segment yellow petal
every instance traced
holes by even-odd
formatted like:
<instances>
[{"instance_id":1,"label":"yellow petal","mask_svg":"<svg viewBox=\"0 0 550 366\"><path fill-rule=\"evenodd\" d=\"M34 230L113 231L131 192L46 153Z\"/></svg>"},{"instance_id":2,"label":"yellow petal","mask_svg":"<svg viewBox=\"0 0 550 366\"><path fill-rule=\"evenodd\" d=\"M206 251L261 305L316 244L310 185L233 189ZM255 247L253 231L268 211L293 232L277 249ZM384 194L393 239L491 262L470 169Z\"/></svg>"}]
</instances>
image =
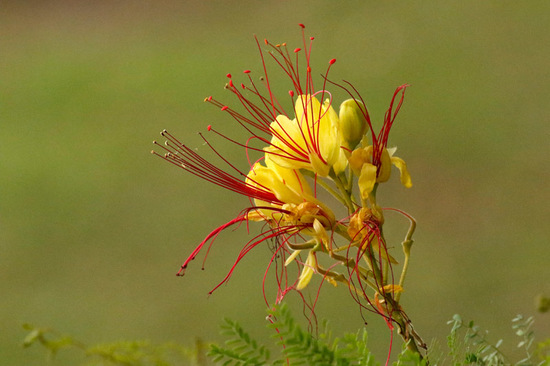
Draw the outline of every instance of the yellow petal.
<instances>
[{"instance_id":1,"label":"yellow petal","mask_svg":"<svg viewBox=\"0 0 550 366\"><path fill-rule=\"evenodd\" d=\"M340 150L335 162L333 166L334 172L338 175L343 172L344 172L348 165L348 159L350 155L351 157L351 153L343 143L340 147Z\"/></svg>"},{"instance_id":2,"label":"yellow petal","mask_svg":"<svg viewBox=\"0 0 550 366\"><path fill-rule=\"evenodd\" d=\"M313 153L309 155L309 157L311 165L311 170L319 175L319 176L324 177L328 176L330 170L330 166L325 162L321 160L321 159L317 154Z\"/></svg>"},{"instance_id":3,"label":"yellow petal","mask_svg":"<svg viewBox=\"0 0 550 366\"><path fill-rule=\"evenodd\" d=\"M296 288L297 290L301 290L305 288L309 283L314 273L314 269L317 263L314 252L310 251L307 259L301 274L298 281Z\"/></svg>"},{"instance_id":4,"label":"yellow petal","mask_svg":"<svg viewBox=\"0 0 550 366\"><path fill-rule=\"evenodd\" d=\"M292 262L293 262L296 257L300 254L301 250L296 250L286 259L285 264L285 266L287 266Z\"/></svg>"},{"instance_id":5,"label":"yellow petal","mask_svg":"<svg viewBox=\"0 0 550 366\"><path fill-rule=\"evenodd\" d=\"M328 98L322 106L315 96L307 95L301 95L297 100L295 104L296 121L301 131L303 144L309 153L309 158L311 165L310 169L321 176L327 176L332 166L338 158L340 147L340 140L338 134L338 116L332 107Z\"/></svg>"},{"instance_id":6,"label":"yellow petal","mask_svg":"<svg viewBox=\"0 0 550 366\"><path fill-rule=\"evenodd\" d=\"M272 138L269 147L265 148L269 156L274 162L283 167L291 169L295 169L310 168L309 162L305 161L305 156L309 153L296 119L291 120L285 116L281 115L270 125L272 132Z\"/></svg>"},{"instance_id":7,"label":"yellow petal","mask_svg":"<svg viewBox=\"0 0 550 366\"><path fill-rule=\"evenodd\" d=\"M360 191L361 197L363 199L367 199L369 195L372 191L376 182L377 167L369 163L365 163L361 169L359 176L358 183Z\"/></svg>"},{"instance_id":8,"label":"yellow petal","mask_svg":"<svg viewBox=\"0 0 550 366\"><path fill-rule=\"evenodd\" d=\"M404 186L408 188L412 187L412 181L408 170L405 162L400 158L396 157L391 157L391 161L400 171L400 178L401 182Z\"/></svg>"},{"instance_id":9,"label":"yellow petal","mask_svg":"<svg viewBox=\"0 0 550 366\"><path fill-rule=\"evenodd\" d=\"M380 166L380 170L378 174L377 182L385 182L389 180L391 173L391 163L392 163L390 155L387 149L385 147L382 152L382 154L380 158L381 165Z\"/></svg>"},{"instance_id":10,"label":"yellow petal","mask_svg":"<svg viewBox=\"0 0 550 366\"><path fill-rule=\"evenodd\" d=\"M372 146L368 146L367 148L358 148L354 150L348 158L349 164L352 170L356 176L360 176L361 171L365 163L370 163L372 155Z\"/></svg>"},{"instance_id":11,"label":"yellow petal","mask_svg":"<svg viewBox=\"0 0 550 366\"><path fill-rule=\"evenodd\" d=\"M259 163L255 164L248 174L246 182L250 185L264 189L269 189L281 202L299 204L305 200L309 200L313 195L309 185L303 176L299 171L290 169L284 168L272 162L270 158L266 157L265 162L267 166L264 166ZM255 200L256 205L261 206L266 206L265 202L259 200Z\"/></svg>"},{"instance_id":12,"label":"yellow petal","mask_svg":"<svg viewBox=\"0 0 550 366\"><path fill-rule=\"evenodd\" d=\"M282 200L286 203L294 203L299 204L305 199L313 198L313 193L309 184L303 175L297 170L284 168L272 161L272 159L267 155L264 160L267 168L270 169L280 182L282 182L285 187L298 197L297 202L289 200L290 201Z\"/></svg>"}]
</instances>

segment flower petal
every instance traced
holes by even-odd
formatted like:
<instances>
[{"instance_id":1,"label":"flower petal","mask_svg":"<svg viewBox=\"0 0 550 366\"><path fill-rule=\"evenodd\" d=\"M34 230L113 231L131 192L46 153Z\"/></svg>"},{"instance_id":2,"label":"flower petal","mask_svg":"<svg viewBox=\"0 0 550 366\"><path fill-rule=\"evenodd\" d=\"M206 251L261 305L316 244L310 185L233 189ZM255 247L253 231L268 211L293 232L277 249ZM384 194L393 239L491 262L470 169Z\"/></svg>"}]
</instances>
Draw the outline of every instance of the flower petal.
<instances>
[{"instance_id":1,"label":"flower petal","mask_svg":"<svg viewBox=\"0 0 550 366\"><path fill-rule=\"evenodd\" d=\"M301 290L305 288L309 283L315 271L314 269L317 264L317 260L316 260L314 252L310 251L307 259L301 274L298 281L296 288L297 290Z\"/></svg>"},{"instance_id":2,"label":"flower petal","mask_svg":"<svg viewBox=\"0 0 550 366\"><path fill-rule=\"evenodd\" d=\"M392 164L396 166L400 171L400 178L401 182L404 186L408 188L412 187L412 181L408 170L405 161L400 158L396 157L392 157L391 160Z\"/></svg>"},{"instance_id":3,"label":"flower petal","mask_svg":"<svg viewBox=\"0 0 550 366\"><path fill-rule=\"evenodd\" d=\"M376 182L376 177L377 169L375 165L368 163L363 164L359 177L358 183L362 199L367 199L369 195L372 191Z\"/></svg>"}]
</instances>

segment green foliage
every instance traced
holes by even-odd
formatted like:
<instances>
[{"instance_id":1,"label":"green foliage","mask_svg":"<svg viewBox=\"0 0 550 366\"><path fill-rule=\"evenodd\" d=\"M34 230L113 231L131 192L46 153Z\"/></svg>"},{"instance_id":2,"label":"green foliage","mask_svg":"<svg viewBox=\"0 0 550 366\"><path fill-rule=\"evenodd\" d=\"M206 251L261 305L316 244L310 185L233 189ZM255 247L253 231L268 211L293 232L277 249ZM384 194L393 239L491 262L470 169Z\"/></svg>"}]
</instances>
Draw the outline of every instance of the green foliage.
<instances>
[{"instance_id":1,"label":"green foliage","mask_svg":"<svg viewBox=\"0 0 550 366\"><path fill-rule=\"evenodd\" d=\"M226 343L227 348L212 345L209 354L216 363L226 358L224 365L262 365L266 363L269 358L269 350L264 346L258 346L257 342L251 339L250 335L244 331L242 327L237 323L229 319L224 319L224 323L221 327L222 329L221 333L231 338Z\"/></svg>"},{"instance_id":2,"label":"green foliage","mask_svg":"<svg viewBox=\"0 0 550 366\"><path fill-rule=\"evenodd\" d=\"M465 323L457 313L448 323L452 325L451 332L447 339L447 344L449 348L448 354L451 359L451 364L456 366L463 365L477 365L484 366L507 365L527 366L530 365L548 365L550 357L544 358L543 354L545 347L544 342L540 343L536 352L539 356L539 360L535 360L535 351L533 353L534 333L531 329L534 321L532 317L526 318L521 315L517 315L512 321L512 328L515 333L520 339L516 348L522 348L525 353L525 358L515 362L505 355L501 348L503 340L501 339L494 343L488 340L488 331L482 331L481 328L472 321Z\"/></svg>"},{"instance_id":3,"label":"green foliage","mask_svg":"<svg viewBox=\"0 0 550 366\"><path fill-rule=\"evenodd\" d=\"M548 365L550 365L550 338L549 338L544 341L538 343L537 346L536 353L537 357L541 360L543 360L543 364Z\"/></svg>"},{"instance_id":4,"label":"green foliage","mask_svg":"<svg viewBox=\"0 0 550 366\"><path fill-rule=\"evenodd\" d=\"M81 351L86 357L82 364L88 366L105 366L118 365L131 366L220 365L228 366L293 365L344 366L350 365L367 366L380 365L369 349L367 332L364 328L356 333L347 334L340 338L334 337L326 323L322 325L318 335L313 335L304 329L294 320L287 306L283 304L269 311L270 322L268 326L272 331L272 337L280 352L273 358L269 346L256 341L235 321L225 319L221 327L221 333L228 338L223 346L212 344L208 353L210 364L204 355L205 345L198 341L194 349L174 344L153 345L144 341L125 341L89 347L71 337L59 335L49 329L38 328L28 324L23 327L29 332L23 343L26 348L37 343L48 349L48 357L52 361L61 349L76 349ZM434 350L438 348L435 342L431 345L429 354L424 358L403 345L403 349L392 366L463 365L496 366L503 365L530 366L550 366L550 338L537 344L532 329L534 319L518 315L512 321L512 329L519 340L516 346L524 351L525 357L519 361L513 362L502 349L503 340L492 343L488 338L488 332L483 330L472 321L466 323L459 315L455 315L449 322L451 330L447 340L448 351L437 355Z\"/></svg>"},{"instance_id":5,"label":"green foliage","mask_svg":"<svg viewBox=\"0 0 550 366\"><path fill-rule=\"evenodd\" d=\"M86 358L81 365L92 366L109 366L113 365L132 366L159 366L186 365L207 365L203 354L204 346L201 342L197 342L195 349L191 349L172 343L153 345L146 341L123 341L105 344L100 344L89 347L71 337L58 335L55 331L44 328L38 328L25 323L24 328L30 332L23 341L23 347L29 347L37 342L48 350L48 358L51 363L59 351L63 349L75 348L83 352Z\"/></svg>"},{"instance_id":6,"label":"green foliage","mask_svg":"<svg viewBox=\"0 0 550 366\"><path fill-rule=\"evenodd\" d=\"M50 360L53 359L60 349L69 348L78 348L83 350L87 347L67 336L59 336L54 331L47 328L38 328L28 324L24 324L22 327L30 332L25 338L23 342L23 347L29 347L35 343L39 343L48 350L48 356Z\"/></svg>"},{"instance_id":7,"label":"green foliage","mask_svg":"<svg viewBox=\"0 0 550 366\"><path fill-rule=\"evenodd\" d=\"M305 330L294 320L287 306L283 304L269 311L271 323L267 326L273 330L273 337L281 350L279 357L271 360L266 346L260 346L235 322L226 319L221 332L229 338L223 346L212 346L209 355L217 362L224 365L242 366L247 365L301 365L338 366L353 365L370 366L379 365L367 345L368 341L367 331L363 329L355 334L347 334L340 338L333 338L330 331L325 323L317 337ZM415 365L425 365L425 361L420 361L420 356L405 348L394 365L398 366Z\"/></svg>"}]
</instances>

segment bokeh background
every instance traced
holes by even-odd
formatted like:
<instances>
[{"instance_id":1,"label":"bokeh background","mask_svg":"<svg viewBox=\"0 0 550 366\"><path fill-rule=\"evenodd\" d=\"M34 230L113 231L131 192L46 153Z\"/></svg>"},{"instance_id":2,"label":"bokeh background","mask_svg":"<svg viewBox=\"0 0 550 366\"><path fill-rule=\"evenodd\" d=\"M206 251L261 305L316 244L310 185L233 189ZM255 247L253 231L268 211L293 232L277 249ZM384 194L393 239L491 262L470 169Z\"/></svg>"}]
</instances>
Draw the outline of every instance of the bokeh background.
<instances>
[{"instance_id":1,"label":"bokeh background","mask_svg":"<svg viewBox=\"0 0 550 366\"><path fill-rule=\"evenodd\" d=\"M538 337L550 336L550 314L536 314L534 299L538 294L550 295L549 202L549 115L550 1L328 1L164 1L120 1L2 2L0 20L0 297L0 363L16 365L43 364L45 352L37 347L22 350L23 322L50 327L91 344L128 339L147 339L155 343L171 341L192 345L197 337L207 341L220 341L218 326L224 316L237 320L259 337L265 336L265 309L260 286L270 250L260 247L244 260L229 283L208 298L207 292L222 279L247 236L243 229L221 235L203 272L197 262L183 279L174 275L181 263L210 230L234 217L247 200L201 181L149 154L151 143L165 127L194 147L205 150L196 132L213 123L220 130L236 132L232 121L202 100L210 94L229 100L223 89L226 73L238 74L246 68L261 71L254 35L293 47L301 45L300 23L305 23L307 34L315 36L313 62L323 71L329 59L338 58L330 77L349 80L361 91L375 120L380 122L395 87L406 82L412 84L390 138L408 163L415 183L410 191L392 183L379 193L384 205L402 208L415 216L419 223L407 287L401 300L425 340L437 339L444 345L450 317L457 312L490 330L490 337L503 338L510 349L516 347L509 321L518 313L535 316ZM363 321L344 288L324 288L317 316L330 319L336 334L359 329ZM381 320L369 318L371 347L384 356L390 337ZM228 158L241 159L242 151L220 140L214 140ZM82 361L80 353L61 353L56 365L73 365ZM407 225L396 217L392 238L397 246Z\"/></svg>"}]
</instances>

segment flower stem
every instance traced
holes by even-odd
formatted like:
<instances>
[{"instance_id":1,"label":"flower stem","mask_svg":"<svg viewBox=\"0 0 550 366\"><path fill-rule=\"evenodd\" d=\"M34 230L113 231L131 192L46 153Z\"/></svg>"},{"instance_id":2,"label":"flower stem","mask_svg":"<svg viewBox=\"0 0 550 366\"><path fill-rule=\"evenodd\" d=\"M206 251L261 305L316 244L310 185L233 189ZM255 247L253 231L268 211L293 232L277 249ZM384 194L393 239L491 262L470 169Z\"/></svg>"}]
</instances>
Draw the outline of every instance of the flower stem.
<instances>
[{"instance_id":1,"label":"flower stem","mask_svg":"<svg viewBox=\"0 0 550 366\"><path fill-rule=\"evenodd\" d=\"M407 215L407 216L410 221L410 226L404 241L402 243L403 251L405 256L402 270L399 282L399 286L403 287L409 264L410 254L411 248L413 244L414 240L413 241L412 236L416 228L416 221L411 216ZM396 293L396 302L399 302L400 297L401 293Z\"/></svg>"}]
</instances>

